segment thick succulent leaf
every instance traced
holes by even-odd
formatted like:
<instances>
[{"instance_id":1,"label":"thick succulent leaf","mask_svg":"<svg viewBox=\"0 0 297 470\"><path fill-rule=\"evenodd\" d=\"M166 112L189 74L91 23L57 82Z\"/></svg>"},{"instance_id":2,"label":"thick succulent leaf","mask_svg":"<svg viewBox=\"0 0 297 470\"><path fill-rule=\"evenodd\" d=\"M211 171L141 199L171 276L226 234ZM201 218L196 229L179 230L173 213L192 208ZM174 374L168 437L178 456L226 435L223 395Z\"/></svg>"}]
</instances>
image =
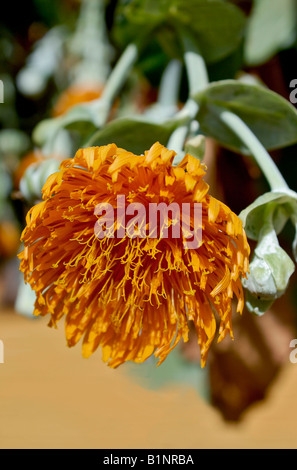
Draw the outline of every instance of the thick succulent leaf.
<instances>
[{"instance_id":1,"label":"thick succulent leaf","mask_svg":"<svg viewBox=\"0 0 297 470\"><path fill-rule=\"evenodd\" d=\"M144 151L149 149L155 142L159 141L161 144L166 145L174 129L180 125L180 121L174 120L163 123L155 123L148 119L134 118L121 118L111 122L104 128L96 132L87 143L88 146L97 146L106 145L110 143L114 143L119 147L123 148L136 154L143 154Z\"/></svg>"},{"instance_id":2,"label":"thick succulent leaf","mask_svg":"<svg viewBox=\"0 0 297 470\"><path fill-rule=\"evenodd\" d=\"M266 62L281 50L292 46L296 38L296 0L255 0L254 8L248 24L245 45L245 62L249 65L256 66Z\"/></svg>"},{"instance_id":3,"label":"thick succulent leaf","mask_svg":"<svg viewBox=\"0 0 297 470\"><path fill-rule=\"evenodd\" d=\"M27 134L21 130L15 129L2 129L0 132L0 155L19 155L27 151L30 147L30 140Z\"/></svg>"},{"instance_id":4,"label":"thick succulent leaf","mask_svg":"<svg viewBox=\"0 0 297 470\"><path fill-rule=\"evenodd\" d=\"M122 0L117 11L115 34L116 39L124 46L136 38L145 37L153 30L158 30L162 38L162 30L167 31L171 30L175 31L185 29L195 42L207 62L214 62L227 56L238 47L243 38L246 20L241 10L234 5L220 0L133 0L127 1Z\"/></svg>"},{"instance_id":5,"label":"thick succulent leaf","mask_svg":"<svg viewBox=\"0 0 297 470\"><path fill-rule=\"evenodd\" d=\"M223 145L236 151L245 154L251 153L234 133L221 121L220 116L221 112L225 110L229 111L235 114L243 120L267 149L275 149L291 145L297 143L297 112L293 105L276 93L261 86L254 85L243 83L233 80L225 80L211 84L205 89L192 97L199 105L199 109L197 117L203 132L217 140Z\"/></svg>"},{"instance_id":6,"label":"thick succulent leaf","mask_svg":"<svg viewBox=\"0 0 297 470\"><path fill-rule=\"evenodd\" d=\"M77 105L70 109L66 114L56 118L46 119L39 123L34 130L33 135L33 140L38 146L42 146L51 139L55 139L60 130L64 128L79 132L81 135L82 139L91 135L96 128L100 127L106 113L106 103L97 100L90 103Z\"/></svg>"},{"instance_id":7,"label":"thick succulent leaf","mask_svg":"<svg viewBox=\"0 0 297 470\"><path fill-rule=\"evenodd\" d=\"M283 190L283 192L279 192L275 191L263 194L258 198L249 206L241 212L239 216L243 223L248 238L254 240L258 240L263 225L264 215L268 205L275 205L274 219L273 221L276 234L279 234L283 228L291 214L297 213L297 195L294 191L288 190Z\"/></svg>"}]
</instances>

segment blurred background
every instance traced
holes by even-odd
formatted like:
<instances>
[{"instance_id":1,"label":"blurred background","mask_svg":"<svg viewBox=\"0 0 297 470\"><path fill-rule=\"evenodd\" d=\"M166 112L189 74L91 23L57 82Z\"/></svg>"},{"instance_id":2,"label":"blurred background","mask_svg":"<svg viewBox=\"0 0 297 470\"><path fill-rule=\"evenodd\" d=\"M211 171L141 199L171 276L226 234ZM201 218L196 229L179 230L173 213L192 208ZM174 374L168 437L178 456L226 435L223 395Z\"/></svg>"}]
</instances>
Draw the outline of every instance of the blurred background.
<instances>
[{"instance_id":1,"label":"blurred background","mask_svg":"<svg viewBox=\"0 0 297 470\"><path fill-rule=\"evenodd\" d=\"M200 370L200 355L194 332L188 343L180 345L158 369L152 358L142 365L127 364L114 371L103 364L99 352L87 360L82 359L79 347L72 350L66 349L62 321L57 331L46 328L47 319L32 318L34 295L24 284L18 269L17 253L21 250L20 238L27 210L41 198L41 189L48 175L57 170L60 160L74 156L77 143L75 132L61 131L52 146L36 146L32 133L41 120L64 115L73 105L98 99L112 68L122 51L117 36L119 2L115 0L28 0L15 6L11 1L0 20L0 78L4 86L4 102L0 104L0 338L4 346L4 363L0 365L0 448L74 448L170 448L297 447L294 425L297 414L297 404L294 391L297 385L297 365L290 363L290 341L297 337L297 277L292 276L288 290L263 317L256 317L245 311L242 317L234 317L234 342L228 339L218 345L213 344L206 369ZM211 81L230 78L239 78L263 84L289 101L292 80L297 79L297 8L295 0L233 0L248 18L245 38L233 54L208 66ZM212 195L221 199L237 214L269 188L257 166L249 159L223 149L214 141L207 139L205 161L208 168L207 180L212 187ZM142 54L114 105L109 118L146 113L153 108L159 93L162 72L172 57L153 39ZM271 153L290 187L297 192L297 172L296 145ZM289 251L294 229L289 225L281 233L280 244ZM187 81L183 70L179 107L187 98Z\"/></svg>"}]
</instances>

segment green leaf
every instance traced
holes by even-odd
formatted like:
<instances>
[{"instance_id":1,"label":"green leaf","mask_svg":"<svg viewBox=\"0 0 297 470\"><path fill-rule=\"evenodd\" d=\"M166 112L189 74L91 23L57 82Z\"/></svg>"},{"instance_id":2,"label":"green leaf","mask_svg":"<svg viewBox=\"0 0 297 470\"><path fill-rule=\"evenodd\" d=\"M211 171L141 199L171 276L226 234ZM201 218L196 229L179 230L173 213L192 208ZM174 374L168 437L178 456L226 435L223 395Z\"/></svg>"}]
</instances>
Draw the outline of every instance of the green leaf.
<instances>
[{"instance_id":1,"label":"green leaf","mask_svg":"<svg viewBox=\"0 0 297 470\"><path fill-rule=\"evenodd\" d=\"M220 60L212 64L209 64L208 69L209 81L212 82L235 78L237 71L242 70L243 62L243 43L241 43L232 53Z\"/></svg>"},{"instance_id":2,"label":"green leaf","mask_svg":"<svg viewBox=\"0 0 297 470\"><path fill-rule=\"evenodd\" d=\"M172 23L186 28L187 34L191 34L193 39L205 60L209 63L213 63L224 58L237 49L243 39L246 24L246 20L240 9L230 3L223 2L219 0L176 0L176 2L171 2L173 5L171 9Z\"/></svg>"},{"instance_id":3,"label":"green leaf","mask_svg":"<svg viewBox=\"0 0 297 470\"><path fill-rule=\"evenodd\" d=\"M245 46L245 60L248 65L256 66L266 62L281 50L292 46L296 38L296 0L255 0L254 9L248 25Z\"/></svg>"},{"instance_id":4,"label":"green leaf","mask_svg":"<svg viewBox=\"0 0 297 470\"><path fill-rule=\"evenodd\" d=\"M249 206L241 212L239 216L243 223L248 238L254 240L258 240L268 206L270 206L274 212L273 223L276 234L280 233L284 227L288 219L292 214L297 213L297 195L294 191L288 190L283 190L283 192L275 191L263 194L258 198Z\"/></svg>"},{"instance_id":5,"label":"green leaf","mask_svg":"<svg viewBox=\"0 0 297 470\"><path fill-rule=\"evenodd\" d=\"M218 0L134 0L126 1L122 0L117 12L115 32L115 37L122 45L130 42L136 38L146 37L154 31L162 37L162 32L170 30L174 33L169 41L175 42L176 31L185 29L196 43L204 58L207 62L212 63L225 57L237 48L243 39L245 24L245 18L240 9L234 5ZM166 49L170 50L170 44L166 43Z\"/></svg>"},{"instance_id":6,"label":"green leaf","mask_svg":"<svg viewBox=\"0 0 297 470\"><path fill-rule=\"evenodd\" d=\"M297 112L293 105L276 93L261 86L243 83L233 80L226 80L213 83L201 92L192 97L199 105L199 110L196 118L199 122L203 133L212 137L228 148L244 154L251 154L240 140L225 124L221 122L220 113L225 110L232 112L241 118L266 148L271 150L291 145L297 142Z\"/></svg>"},{"instance_id":7,"label":"green leaf","mask_svg":"<svg viewBox=\"0 0 297 470\"><path fill-rule=\"evenodd\" d=\"M56 138L59 132L63 128L79 132L81 136L81 139L86 139L94 132L96 128L100 127L101 123L104 119L106 111L106 105L103 101L95 100L89 103L73 106L66 114L56 118L45 119L37 125L33 132L33 140L37 145L42 146L47 142Z\"/></svg>"},{"instance_id":8,"label":"green leaf","mask_svg":"<svg viewBox=\"0 0 297 470\"><path fill-rule=\"evenodd\" d=\"M166 145L172 133L181 123L179 120L173 120L163 123L155 123L150 120L143 118L120 118L109 123L102 129L95 133L87 144L89 146L99 146L114 143L119 147L123 148L136 154L143 154L144 151L147 150L157 141L164 145Z\"/></svg>"},{"instance_id":9,"label":"green leaf","mask_svg":"<svg viewBox=\"0 0 297 470\"><path fill-rule=\"evenodd\" d=\"M115 24L113 28L113 34L115 39L120 45L126 47L130 42L135 42L135 38L142 38L148 35L151 30L157 28L164 20L169 7L169 0L119 0L116 12L115 20Z\"/></svg>"},{"instance_id":10,"label":"green leaf","mask_svg":"<svg viewBox=\"0 0 297 470\"><path fill-rule=\"evenodd\" d=\"M19 155L23 153L29 149L30 145L30 140L27 134L21 130L15 129L7 129L9 128L0 130L0 156L7 155Z\"/></svg>"}]
</instances>

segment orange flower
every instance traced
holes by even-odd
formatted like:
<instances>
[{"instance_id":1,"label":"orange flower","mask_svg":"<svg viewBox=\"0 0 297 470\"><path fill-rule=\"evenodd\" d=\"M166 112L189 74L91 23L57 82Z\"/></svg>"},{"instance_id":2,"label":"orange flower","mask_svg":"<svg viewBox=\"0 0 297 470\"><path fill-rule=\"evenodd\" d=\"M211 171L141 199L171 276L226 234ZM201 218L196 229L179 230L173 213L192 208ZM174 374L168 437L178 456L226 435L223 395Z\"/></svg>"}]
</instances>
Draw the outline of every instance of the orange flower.
<instances>
[{"instance_id":1,"label":"orange flower","mask_svg":"<svg viewBox=\"0 0 297 470\"><path fill-rule=\"evenodd\" d=\"M19 240L20 236L20 230L14 222L10 221L2 221L0 224L0 258L8 258L16 255L20 244Z\"/></svg>"},{"instance_id":2,"label":"orange flower","mask_svg":"<svg viewBox=\"0 0 297 470\"><path fill-rule=\"evenodd\" d=\"M69 110L73 106L85 102L89 102L99 98L101 95L103 90L103 86L99 84L92 83L90 84L76 84L71 86L62 93L55 105L52 112L53 117L61 116Z\"/></svg>"},{"instance_id":3,"label":"orange flower","mask_svg":"<svg viewBox=\"0 0 297 470\"><path fill-rule=\"evenodd\" d=\"M104 360L113 368L127 361L143 362L154 353L160 364L181 339L188 340L189 320L195 325L201 350L201 365L205 365L208 350L216 331L215 310L220 318L219 341L229 332L232 337L231 305L234 294L237 298L237 312L242 312L244 303L241 279L248 270L249 247L240 219L225 205L208 194L209 187L203 179L205 172L199 161L188 154L176 168L172 164L175 153L156 143L142 156L137 156L114 145L79 150L74 158L61 162L60 171L49 177L43 189L43 202L33 207L27 215L27 225L22 236L25 248L21 255L21 268L27 281L36 292L35 315L51 315L50 326L55 326L64 315L68 346L74 346L83 335L83 356L88 357L101 345ZM139 202L146 207L151 203L202 203L202 245L195 249L184 249L182 237L130 238L126 235L122 238L96 238L94 227L99 218L93 212L99 203L108 203L116 207L118 195L125 195L127 202Z\"/></svg>"}]
</instances>

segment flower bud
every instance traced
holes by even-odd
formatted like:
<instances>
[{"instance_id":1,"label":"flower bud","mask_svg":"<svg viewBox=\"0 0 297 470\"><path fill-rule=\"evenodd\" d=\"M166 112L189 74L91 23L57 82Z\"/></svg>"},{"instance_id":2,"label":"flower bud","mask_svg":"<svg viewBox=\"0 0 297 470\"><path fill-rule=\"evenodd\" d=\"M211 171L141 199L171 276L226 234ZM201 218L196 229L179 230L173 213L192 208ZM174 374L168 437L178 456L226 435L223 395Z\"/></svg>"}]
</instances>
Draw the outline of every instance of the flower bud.
<instances>
[{"instance_id":1,"label":"flower bud","mask_svg":"<svg viewBox=\"0 0 297 470\"><path fill-rule=\"evenodd\" d=\"M248 290L247 301L247 308L257 314L262 314L271 304L275 300L284 294L289 282L289 280L295 269L295 265L288 255L279 245L277 237L275 232L273 226L266 222L260 234L260 239L255 251L253 259L250 265L250 271L246 279L243 280L243 286Z\"/></svg>"}]
</instances>

